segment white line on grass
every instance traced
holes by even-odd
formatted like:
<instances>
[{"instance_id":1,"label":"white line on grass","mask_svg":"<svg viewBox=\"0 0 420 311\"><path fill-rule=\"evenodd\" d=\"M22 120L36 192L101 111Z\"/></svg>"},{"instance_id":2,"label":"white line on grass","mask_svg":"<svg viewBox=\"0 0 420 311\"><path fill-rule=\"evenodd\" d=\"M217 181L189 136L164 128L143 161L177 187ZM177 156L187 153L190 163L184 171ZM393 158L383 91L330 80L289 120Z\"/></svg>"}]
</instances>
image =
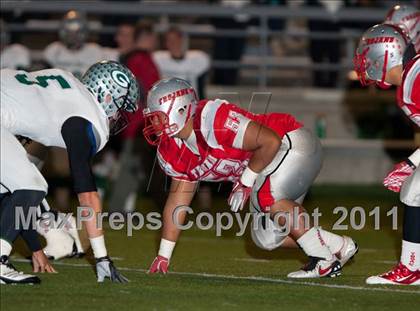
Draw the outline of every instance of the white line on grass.
<instances>
[{"instance_id":1,"label":"white line on grass","mask_svg":"<svg viewBox=\"0 0 420 311\"><path fill-rule=\"evenodd\" d=\"M266 259L264 259L248 258L233 258L234 261L253 262L251 263L269 263L273 261Z\"/></svg>"},{"instance_id":2,"label":"white line on grass","mask_svg":"<svg viewBox=\"0 0 420 311\"><path fill-rule=\"evenodd\" d=\"M225 275L204 273L188 272L168 272L173 275L190 276L194 276L217 279L240 280L256 281L274 283L294 285L298 285L320 287L340 289L359 290L367 291L388 292L408 293L420 295L420 291L385 288L366 287L360 286L355 286L335 284L329 284L312 282L304 281L297 281L281 279L277 279L255 276L245 276ZM76 264L61 262L56 261L52 264L59 266L82 267L86 268L87 267L92 268L91 264ZM138 268L118 267L118 269L122 271L126 271L146 273L148 270ZM13 258L13 261L20 262L31 262L27 259L17 258Z\"/></svg>"},{"instance_id":3,"label":"white line on grass","mask_svg":"<svg viewBox=\"0 0 420 311\"><path fill-rule=\"evenodd\" d=\"M388 260L382 260L378 261L374 261L377 263L386 264L394 265L395 266L397 262L396 260L392 261Z\"/></svg>"}]
</instances>

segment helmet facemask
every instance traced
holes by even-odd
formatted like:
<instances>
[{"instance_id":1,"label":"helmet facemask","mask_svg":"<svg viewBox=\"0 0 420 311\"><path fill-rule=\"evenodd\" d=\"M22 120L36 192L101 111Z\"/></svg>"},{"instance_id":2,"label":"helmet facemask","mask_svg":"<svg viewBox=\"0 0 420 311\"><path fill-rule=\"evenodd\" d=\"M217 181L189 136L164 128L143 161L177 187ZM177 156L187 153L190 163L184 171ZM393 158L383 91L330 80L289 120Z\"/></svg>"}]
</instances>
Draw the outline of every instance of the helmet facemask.
<instances>
[{"instance_id":1,"label":"helmet facemask","mask_svg":"<svg viewBox=\"0 0 420 311\"><path fill-rule=\"evenodd\" d=\"M131 102L129 98L129 91L131 85L129 83L126 94L121 96L117 98L112 97L112 95L104 91L100 92L102 88L99 88L98 96L98 100L101 106L104 110L108 118L109 122L110 131L110 135L116 135L126 128L130 120L129 113L134 113L137 108L136 104Z\"/></svg>"},{"instance_id":2,"label":"helmet facemask","mask_svg":"<svg viewBox=\"0 0 420 311\"><path fill-rule=\"evenodd\" d=\"M391 85L385 81L387 71L388 59L388 52L386 49L382 61L378 59L373 61L366 57L369 50L369 46L360 54L356 53L356 54L353 60L354 64L354 68L358 76L360 82L362 86L367 86L376 83L380 88L384 89L388 89ZM381 66L382 62L382 66L381 70L382 74L379 80L369 76L369 71L372 66L379 67Z\"/></svg>"},{"instance_id":3,"label":"helmet facemask","mask_svg":"<svg viewBox=\"0 0 420 311\"><path fill-rule=\"evenodd\" d=\"M403 52L407 44L407 38L405 33L399 28L393 25L387 24L383 24L379 25L376 25L367 30L360 42L355 54L353 61L355 70L362 85L365 86L375 83L382 89L387 89L392 85L385 81L388 71L398 65L402 64Z\"/></svg>"},{"instance_id":4,"label":"helmet facemask","mask_svg":"<svg viewBox=\"0 0 420 311\"><path fill-rule=\"evenodd\" d=\"M94 96L103 111L108 118L109 124L110 134L115 135L122 131L129 123L129 115L135 113L137 109L137 103L140 97L138 84L135 77L125 66L113 61L102 61L91 66L82 78L82 82Z\"/></svg>"},{"instance_id":5,"label":"helmet facemask","mask_svg":"<svg viewBox=\"0 0 420 311\"><path fill-rule=\"evenodd\" d=\"M192 108L195 103L191 103L187 108L187 105L178 108L178 110L173 110L169 107L169 115L163 111L153 111L151 112L149 108L144 109L143 113L145 120L145 126L143 130L144 135L149 144L156 146L162 139L166 139L174 136L181 131L187 122L190 118L192 114ZM173 103L176 99L174 99L170 105L172 108ZM178 120L178 122L171 122L171 120Z\"/></svg>"}]
</instances>

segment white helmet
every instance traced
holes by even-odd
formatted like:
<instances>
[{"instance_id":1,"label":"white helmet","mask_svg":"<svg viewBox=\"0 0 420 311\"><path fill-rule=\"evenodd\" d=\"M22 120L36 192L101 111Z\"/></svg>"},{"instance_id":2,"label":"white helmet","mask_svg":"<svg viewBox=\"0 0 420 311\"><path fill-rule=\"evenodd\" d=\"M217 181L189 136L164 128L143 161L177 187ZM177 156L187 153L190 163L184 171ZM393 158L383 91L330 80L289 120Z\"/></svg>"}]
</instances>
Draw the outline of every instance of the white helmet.
<instances>
[{"instance_id":1,"label":"white helmet","mask_svg":"<svg viewBox=\"0 0 420 311\"><path fill-rule=\"evenodd\" d=\"M92 65L83 76L81 81L95 97L109 119L110 125L110 134L114 135L118 133L128 125L128 113L134 114L138 107L138 101L140 96L138 83L135 77L129 69L120 63L113 61L102 61Z\"/></svg>"},{"instance_id":2,"label":"white helmet","mask_svg":"<svg viewBox=\"0 0 420 311\"><path fill-rule=\"evenodd\" d=\"M400 28L394 25L388 24L378 24L368 29L363 35L359 42L354 58L354 68L358 75L360 81L362 85L367 85L376 82L381 88L388 88L390 85L385 82L386 73L394 67L403 63L404 52L409 44L409 39L407 34Z\"/></svg>"},{"instance_id":3,"label":"white helmet","mask_svg":"<svg viewBox=\"0 0 420 311\"><path fill-rule=\"evenodd\" d=\"M70 49L78 49L82 47L86 40L88 36L88 22L84 13L72 10L66 13L61 22L59 30L59 36L61 41Z\"/></svg>"},{"instance_id":4,"label":"white helmet","mask_svg":"<svg viewBox=\"0 0 420 311\"><path fill-rule=\"evenodd\" d=\"M413 6L405 5L395 5L387 14L385 22L390 23L396 25L400 27L406 31L410 38L410 39L415 41L418 37L420 32L420 22L419 24L420 16L420 11Z\"/></svg>"},{"instance_id":5,"label":"white helmet","mask_svg":"<svg viewBox=\"0 0 420 311\"><path fill-rule=\"evenodd\" d=\"M178 78L169 78L161 80L154 84L148 94L147 101L147 107L142 111L146 121L146 125L143 130L143 134L148 142L153 145L157 145L162 138L172 137L182 130L186 123L195 112L197 103L197 96L193 87L185 80Z\"/></svg>"}]
</instances>

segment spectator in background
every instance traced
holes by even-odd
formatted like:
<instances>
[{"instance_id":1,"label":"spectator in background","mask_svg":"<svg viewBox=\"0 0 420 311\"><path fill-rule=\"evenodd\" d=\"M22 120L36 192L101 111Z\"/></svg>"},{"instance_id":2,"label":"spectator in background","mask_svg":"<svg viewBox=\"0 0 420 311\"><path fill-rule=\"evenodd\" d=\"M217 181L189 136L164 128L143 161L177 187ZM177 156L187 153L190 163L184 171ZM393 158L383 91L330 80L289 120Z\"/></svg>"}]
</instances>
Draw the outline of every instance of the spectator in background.
<instances>
[{"instance_id":1,"label":"spectator in background","mask_svg":"<svg viewBox=\"0 0 420 311\"><path fill-rule=\"evenodd\" d=\"M313 63L317 64L321 63L332 64L338 64L340 60L340 41L337 39L328 39L310 38L310 55ZM313 85L317 87L334 87L337 85L338 71L336 70L313 70ZM340 32L340 24L332 18L329 20L317 20L313 19L308 21L308 27L311 32ZM344 2L340 0L333 1L325 0L307 0L307 5L323 8L326 15L336 13L344 4Z\"/></svg>"},{"instance_id":2,"label":"spectator in background","mask_svg":"<svg viewBox=\"0 0 420 311\"><path fill-rule=\"evenodd\" d=\"M198 95L200 99L205 98L204 87L204 81L210 67L210 61L209 57L205 52L198 50L188 50L188 38L186 34L181 31L178 27L172 27L165 33L165 46L167 50L161 50L153 53L153 58L160 72L163 77L178 77L189 81L193 87L198 91Z\"/></svg>"},{"instance_id":3,"label":"spectator in background","mask_svg":"<svg viewBox=\"0 0 420 311\"><path fill-rule=\"evenodd\" d=\"M117 31L114 37L114 41L115 41L117 45L117 49L119 53L119 57L120 59L125 58L125 54L126 55L130 52L135 49L135 29L134 25L127 23L123 23L118 26Z\"/></svg>"},{"instance_id":4,"label":"spectator in background","mask_svg":"<svg viewBox=\"0 0 420 311\"><path fill-rule=\"evenodd\" d=\"M146 21L141 21L135 26L134 37L135 45L133 50L126 55L121 60L134 74L143 90L143 94L146 94L153 84L160 79L160 77L158 69L152 58L152 53L155 49L157 45L157 37L154 31L152 24ZM139 108L139 115L143 115L142 114Z\"/></svg>"},{"instance_id":5,"label":"spectator in background","mask_svg":"<svg viewBox=\"0 0 420 311\"><path fill-rule=\"evenodd\" d=\"M216 37L214 44L213 57L214 60L236 61L240 61L245 47L245 38L241 37ZM231 17L220 17L212 19L212 23L218 31L229 30L245 30L250 18L248 15L238 14ZM213 81L215 84L230 85L234 85L237 83L238 73L239 72L238 68L220 68L214 70ZM222 6L227 7L239 8L250 4L250 0L220 0L219 2Z\"/></svg>"},{"instance_id":6,"label":"spectator in background","mask_svg":"<svg viewBox=\"0 0 420 311\"><path fill-rule=\"evenodd\" d=\"M145 173L147 189L153 200L158 206L162 206L166 199L164 194L165 180L165 176L155 163L155 154L150 146L146 143L141 134L144 124L143 114L144 102L152 85L160 79L159 71L152 58L152 53L155 49L157 44L157 37L154 31L152 24L146 21L140 21L136 26L134 31L135 47L132 51L121 57L121 62L125 64L133 73L137 78L143 97L141 100L139 108L135 115L131 118L130 123L121 135L122 141L122 151L120 155L120 170L115 182L113 192L109 202L110 212L130 212L134 209L137 198L137 193L139 189L141 170ZM123 206L119 202L125 202Z\"/></svg>"},{"instance_id":7,"label":"spectator in background","mask_svg":"<svg viewBox=\"0 0 420 311\"><path fill-rule=\"evenodd\" d=\"M64 69L73 73L76 77L80 78L83 73L93 64L104 59L115 59L116 55L103 48L95 43L86 43L89 34L88 23L85 15L76 11L69 11L62 20L59 30L59 35L60 41L54 42L47 46L44 52L44 59L51 67Z\"/></svg>"},{"instance_id":8,"label":"spectator in background","mask_svg":"<svg viewBox=\"0 0 420 311\"><path fill-rule=\"evenodd\" d=\"M21 69L29 69L31 63L29 50L24 46L20 44L10 44L10 35L8 31L6 23L0 19L0 68Z\"/></svg>"},{"instance_id":9,"label":"spectator in background","mask_svg":"<svg viewBox=\"0 0 420 311\"><path fill-rule=\"evenodd\" d=\"M205 86L205 79L210 67L210 58L205 52L198 50L189 50L188 45L189 44L187 35L182 32L180 28L173 26L165 33L165 46L167 50L161 50L153 53L153 58L157 65L163 77L176 77L184 79L191 83L196 92L200 100L206 98L204 86ZM211 189L211 185L204 182L200 184L200 188L198 191L198 198L201 210L210 210L212 202Z\"/></svg>"}]
</instances>

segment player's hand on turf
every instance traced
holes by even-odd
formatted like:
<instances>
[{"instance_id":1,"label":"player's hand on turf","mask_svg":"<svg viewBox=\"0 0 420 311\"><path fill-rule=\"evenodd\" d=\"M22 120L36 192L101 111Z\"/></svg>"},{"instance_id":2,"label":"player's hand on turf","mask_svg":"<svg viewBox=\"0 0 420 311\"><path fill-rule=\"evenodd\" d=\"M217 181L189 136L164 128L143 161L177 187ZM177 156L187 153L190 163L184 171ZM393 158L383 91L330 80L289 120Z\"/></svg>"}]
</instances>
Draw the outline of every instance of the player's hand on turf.
<instances>
[{"instance_id":1,"label":"player's hand on turf","mask_svg":"<svg viewBox=\"0 0 420 311\"><path fill-rule=\"evenodd\" d=\"M402 185L406 178L410 176L414 171L415 168L413 164L406 160L395 165L393 170L386 176L383 182L384 186L388 189L395 192L400 192L401 188Z\"/></svg>"},{"instance_id":2,"label":"player's hand on turf","mask_svg":"<svg viewBox=\"0 0 420 311\"><path fill-rule=\"evenodd\" d=\"M111 282L120 283L127 283L128 279L121 274L114 265L113 263L108 256L104 256L106 257L96 258L96 265L97 281L100 282L104 282L105 278L109 278Z\"/></svg>"},{"instance_id":3,"label":"player's hand on turf","mask_svg":"<svg viewBox=\"0 0 420 311\"><path fill-rule=\"evenodd\" d=\"M53 266L49 263L48 259L42 250L38 250L40 251L33 252L32 259L33 268L33 272L38 273L38 272L45 273L43 272L52 273L57 273Z\"/></svg>"},{"instance_id":4,"label":"player's hand on turf","mask_svg":"<svg viewBox=\"0 0 420 311\"><path fill-rule=\"evenodd\" d=\"M230 205L231 209L233 212L237 212L241 210L247 201L250 195L251 191L252 188L244 185L239 181L237 181L234 185L231 193L228 200L228 204Z\"/></svg>"},{"instance_id":5,"label":"player's hand on turf","mask_svg":"<svg viewBox=\"0 0 420 311\"><path fill-rule=\"evenodd\" d=\"M149 273L153 274L155 273L159 273L166 274L168 271L169 263L169 259L165 258L167 257L160 256L158 255L154 260L151 266L150 265Z\"/></svg>"}]
</instances>

